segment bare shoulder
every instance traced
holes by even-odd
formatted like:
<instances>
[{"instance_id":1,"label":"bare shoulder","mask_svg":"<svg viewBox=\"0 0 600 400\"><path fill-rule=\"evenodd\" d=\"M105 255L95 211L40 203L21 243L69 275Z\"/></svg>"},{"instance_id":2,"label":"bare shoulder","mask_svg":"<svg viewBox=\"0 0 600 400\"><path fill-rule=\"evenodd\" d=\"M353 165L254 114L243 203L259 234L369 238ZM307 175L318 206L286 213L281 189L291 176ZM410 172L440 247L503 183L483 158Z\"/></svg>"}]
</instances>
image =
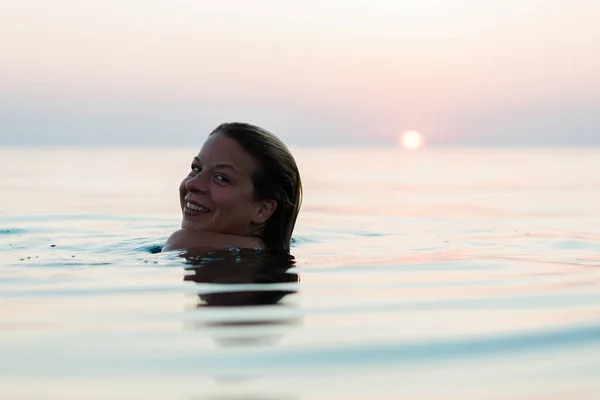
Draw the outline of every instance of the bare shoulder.
<instances>
[{"instance_id":1,"label":"bare shoulder","mask_svg":"<svg viewBox=\"0 0 600 400\"><path fill-rule=\"evenodd\" d=\"M259 238L223 234L207 231L184 229L180 229L172 234L168 239L162 251L186 250L192 248L202 247L217 250L226 250L232 247L247 248L263 248L264 244Z\"/></svg>"}]
</instances>

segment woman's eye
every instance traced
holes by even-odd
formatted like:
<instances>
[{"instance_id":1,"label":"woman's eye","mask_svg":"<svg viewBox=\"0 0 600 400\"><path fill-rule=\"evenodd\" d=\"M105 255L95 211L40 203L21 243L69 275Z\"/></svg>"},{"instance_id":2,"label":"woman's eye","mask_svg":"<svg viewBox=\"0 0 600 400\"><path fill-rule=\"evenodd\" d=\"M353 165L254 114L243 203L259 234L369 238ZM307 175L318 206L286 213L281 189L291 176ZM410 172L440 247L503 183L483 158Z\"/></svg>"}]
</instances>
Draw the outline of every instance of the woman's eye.
<instances>
[{"instance_id":1,"label":"woman's eye","mask_svg":"<svg viewBox=\"0 0 600 400\"><path fill-rule=\"evenodd\" d=\"M223 175L216 175L215 178L218 181L222 183L229 183L229 180Z\"/></svg>"}]
</instances>

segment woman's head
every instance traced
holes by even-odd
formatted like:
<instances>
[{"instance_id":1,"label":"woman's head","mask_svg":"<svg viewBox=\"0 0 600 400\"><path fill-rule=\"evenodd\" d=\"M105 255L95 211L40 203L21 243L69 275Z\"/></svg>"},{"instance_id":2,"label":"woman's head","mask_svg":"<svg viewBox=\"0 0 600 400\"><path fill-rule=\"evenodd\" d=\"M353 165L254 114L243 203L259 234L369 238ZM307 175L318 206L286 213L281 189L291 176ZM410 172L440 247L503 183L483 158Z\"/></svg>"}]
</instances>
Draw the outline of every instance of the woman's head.
<instances>
[{"instance_id":1,"label":"woman's head","mask_svg":"<svg viewBox=\"0 0 600 400\"><path fill-rule=\"evenodd\" d=\"M248 236L258 236L264 241L267 248L275 250L289 249L291 237L300 207L302 196L302 187L299 172L295 161L287 147L273 134L259 127L243 123L224 123L211 132L200 152L194 159L190 173L183 181L180 187L180 197L183 214L182 228L208 230L220 233Z\"/></svg>"}]
</instances>

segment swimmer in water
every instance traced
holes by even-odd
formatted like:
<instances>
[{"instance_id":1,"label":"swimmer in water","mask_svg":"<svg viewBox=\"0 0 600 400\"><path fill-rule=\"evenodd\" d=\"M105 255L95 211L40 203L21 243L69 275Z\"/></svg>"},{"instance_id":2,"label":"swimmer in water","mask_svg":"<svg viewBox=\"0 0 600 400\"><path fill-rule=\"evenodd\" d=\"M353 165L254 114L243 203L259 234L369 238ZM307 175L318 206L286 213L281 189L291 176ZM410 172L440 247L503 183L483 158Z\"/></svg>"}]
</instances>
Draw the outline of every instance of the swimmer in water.
<instances>
[{"instance_id":1,"label":"swimmer in water","mask_svg":"<svg viewBox=\"0 0 600 400\"><path fill-rule=\"evenodd\" d=\"M196 248L214 249L245 248L289 251L291 238L302 200L302 184L296 163L291 153L281 140L271 133L259 127L244 123L224 123L211 132L197 156L192 159L190 172L179 185L180 203L183 215L181 228L169 237L162 251L185 250Z\"/></svg>"}]
</instances>

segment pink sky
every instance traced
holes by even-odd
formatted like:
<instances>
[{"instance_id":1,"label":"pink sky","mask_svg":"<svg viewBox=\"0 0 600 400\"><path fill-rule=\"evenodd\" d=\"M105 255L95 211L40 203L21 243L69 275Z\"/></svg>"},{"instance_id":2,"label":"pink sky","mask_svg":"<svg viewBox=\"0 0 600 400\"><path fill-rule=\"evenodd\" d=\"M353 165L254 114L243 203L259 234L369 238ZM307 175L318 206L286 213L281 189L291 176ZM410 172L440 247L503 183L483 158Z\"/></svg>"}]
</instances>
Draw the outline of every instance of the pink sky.
<instances>
[{"instance_id":1,"label":"pink sky","mask_svg":"<svg viewBox=\"0 0 600 400\"><path fill-rule=\"evenodd\" d=\"M395 136L407 129L417 129L427 136L429 144L575 144L600 143L600 42L600 3L595 0L495 1L483 0L357 1L309 0L302 2L266 1L142 1L25 0L5 3L0 31L0 144L45 143L50 135L61 144L104 143L165 143L165 136L181 138L181 144L198 142L196 138L223 120L243 120L265 126L294 144L372 144L395 143Z\"/></svg>"}]
</instances>

